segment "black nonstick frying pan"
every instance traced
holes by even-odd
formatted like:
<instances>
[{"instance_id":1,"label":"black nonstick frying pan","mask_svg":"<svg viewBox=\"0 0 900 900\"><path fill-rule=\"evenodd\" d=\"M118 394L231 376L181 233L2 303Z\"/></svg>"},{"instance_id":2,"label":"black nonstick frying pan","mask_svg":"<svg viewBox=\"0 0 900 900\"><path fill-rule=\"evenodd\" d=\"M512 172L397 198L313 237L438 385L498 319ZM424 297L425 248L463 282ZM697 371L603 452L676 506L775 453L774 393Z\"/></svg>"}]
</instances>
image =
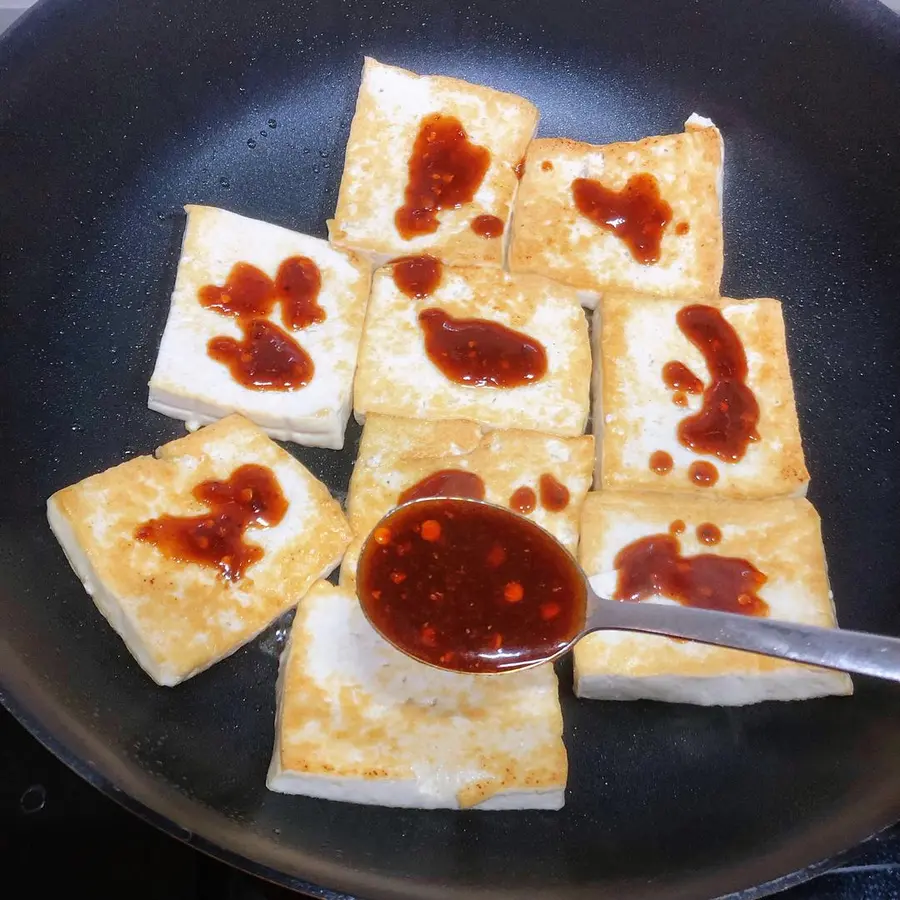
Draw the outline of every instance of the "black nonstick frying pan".
<instances>
[{"instance_id":1,"label":"black nonstick frying pan","mask_svg":"<svg viewBox=\"0 0 900 900\"><path fill-rule=\"evenodd\" d=\"M730 893L747 900L789 883L765 884L838 853L900 817L900 690L858 679L855 697L732 709L574 701L562 672L564 717L572 770L563 812L471 813L386 810L270 794L263 784L272 744L277 656L285 624L176 690L156 687L136 666L73 577L44 520L44 500L52 491L178 436L181 425L146 410L146 386L167 310L186 202L209 203L321 236L333 210L363 53L419 71L445 73L525 94L542 110L541 133L602 142L676 131L694 109L712 118L726 135L726 295L782 297L801 420L813 482L810 497L821 512L840 622L847 627L900 635L900 444L896 412L900 354L900 20L875 2L580 0L191 0L43 0L0 43L0 292L1 304L0 698L43 741L91 782L191 844L250 870L326 896L322 885L373 900L621 900L700 900ZM359 435L352 427L345 452L297 450L299 456L343 497Z\"/></svg>"}]
</instances>

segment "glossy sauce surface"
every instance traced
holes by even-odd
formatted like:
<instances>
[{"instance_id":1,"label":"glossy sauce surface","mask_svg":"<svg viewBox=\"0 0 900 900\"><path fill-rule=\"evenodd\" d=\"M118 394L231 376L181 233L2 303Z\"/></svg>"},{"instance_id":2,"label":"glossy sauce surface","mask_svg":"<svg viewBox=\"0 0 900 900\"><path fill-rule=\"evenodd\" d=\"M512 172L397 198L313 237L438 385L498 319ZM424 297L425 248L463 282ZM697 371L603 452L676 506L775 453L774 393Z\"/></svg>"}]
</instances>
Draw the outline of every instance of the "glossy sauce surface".
<instances>
[{"instance_id":1,"label":"glossy sauce surface","mask_svg":"<svg viewBox=\"0 0 900 900\"><path fill-rule=\"evenodd\" d=\"M634 259L643 264L653 264L659 261L663 233L672 216L672 207L660 196L659 185L655 177L646 172L631 177L622 190L616 191L606 187L600 181L584 178L575 179L572 183L572 191L575 204L580 213L600 227L613 233L625 243Z\"/></svg>"},{"instance_id":2,"label":"glossy sauce surface","mask_svg":"<svg viewBox=\"0 0 900 900\"><path fill-rule=\"evenodd\" d=\"M718 470L715 465L707 461L693 461L688 468L688 477L691 482L697 486L702 487L712 487L717 483L719 476Z\"/></svg>"},{"instance_id":3,"label":"glossy sauce surface","mask_svg":"<svg viewBox=\"0 0 900 900\"><path fill-rule=\"evenodd\" d=\"M440 260L429 255L419 255L398 258L391 263L392 276L398 289L407 296L413 299L422 299L434 292L441 282L443 271L443 265Z\"/></svg>"},{"instance_id":4,"label":"glossy sauce surface","mask_svg":"<svg viewBox=\"0 0 900 900\"><path fill-rule=\"evenodd\" d=\"M539 488L541 504L547 511L556 512L564 510L568 505L570 498L570 493L567 487L556 479L552 474L544 473L539 478Z\"/></svg>"},{"instance_id":5,"label":"glossy sauce surface","mask_svg":"<svg viewBox=\"0 0 900 900\"><path fill-rule=\"evenodd\" d=\"M211 480L200 483L192 490L193 497L208 507L208 512L192 517L165 515L150 520L135 528L135 540L156 545L161 552L170 558L214 568L225 578L232 581L240 579L247 569L263 557L263 548L244 542L245 533L249 527L261 528L275 526L281 522L288 508L288 503L273 472L267 467L250 464L237 468L226 481Z\"/></svg>"},{"instance_id":6,"label":"glossy sauce surface","mask_svg":"<svg viewBox=\"0 0 900 900\"><path fill-rule=\"evenodd\" d=\"M699 394L703 388L703 382L686 365L677 361L670 361L664 365L662 372L663 381L670 390L683 392L689 394Z\"/></svg>"},{"instance_id":7,"label":"glossy sauce surface","mask_svg":"<svg viewBox=\"0 0 900 900\"><path fill-rule=\"evenodd\" d=\"M703 393L703 406L698 412L683 419L678 425L678 437L682 444L697 453L713 455L726 462L733 463L742 459L750 443L759 440L757 429L760 412L755 395L746 383L747 371L746 355L740 337L717 308L699 304L685 307L678 311L676 321L683 334L703 354L711 379Z\"/></svg>"},{"instance_id":8,"label":"glossy sauce surface","mask_svg":"<svg viewBox=\"0 0 900 900\"><path fill-rule=\"evenodd\" d=\"M525 173L526 169L526 160L524 155L515 166L513 170L517 180L521 180Z\"/></svg>"},{"instance_id":9,"label":"glossy sauce surface","mask_svg":"<svg viewBox=\"0 0 900 900\"><path fill-rule=\"evenodd\" d=\"M497 323L481 319L457 319L438 307L420 311L418 319L425 336L425 347L428 357L449 380L469 386L482 386L500 388L511 388L533 383L543 377L547 368L546 351L541 343L527 335Z\"/></svg>"},{"instance_id":10,"label":"glossy sauce surface","mask_svg":"<svg viewBox=\"0 0 900 900\"><path fill-rule=\"evenodd\" d=\"M498 238L502 236L504 229L504 223L499 217L491 215L485 214L476 217L471 223L472 230L478 235L484 238L491 239Z\"/></svg>"},{"instance_id":11,"label":"glossy sauce surface","mask_svg":"<svg viewBox=\"0 0 900 900\"><path fill-rule=\"evenodd\" d=\"M662 476L666 475L671 472L674 465L674 461L670 454L665 451L659 450L653 452L649 459L649 468L656 474Z\"/></svg>"},{"instance_id":12,"label":"glossy sauce surface","mask_svg":"<svg viewBox=\"0 0 900 900\"><path fill-rule=\"evenodd\" d=\"M614 562L618 574L614 600L641 601L659 594L687 606L763 617L768 614L768 604L757 594L768 578L746 559L708 554L681 556L679 539L674 534L655 534L637 540L619 550Z\"/></svg>"},{"instance_id":13,"label":"glossy sauce surface","mask_svg":"<svg viewBox=\"0 0 900 900\"><path fill-rule=\"evenodd\" d=\"M684 533L686 529L685 521L678 519L671 521L669 528L669 533L673 535L679 535Z\"/></svg>"},{"instance_id":14,"label":"glossy sauce surface","mask_svg":"<svg viewBox=\"0 0 900 900\"><path fill-rule=\"evenodd\" d=\"M470 142L462 124L456 117L435 113L422 120L408 163L408 181L405 189L404 204L395 213L395 225L401 237L407 240L420 235L435 233L439 225L437 213L446 209L458 208L471 201L481 184L490 162L491 154L487 149Z\"/></svg>"},{"instance_id":15,"label":"glossy sauce surface","mask_svg":"<svg viewBox=\"0 0 900 900\"><path fill-rule=\"evenodd\" d=\"M511 509L522 514L529 514L535 510L537 503L537 498L535 492L531 487L525 486L521 486L514 491L510 498L509 505Z\"/></svg>"},{"instance_id":16,"label":"glossy sauce surface","mask_svg":"<svg viewBox=\"0 0 900 900\"><path fill-rule=\"evenodd\" d=\"M254 319L240 324L244 334L240 341L230 337L222 336L211 339L207 346L209 357L227 366L234 380L246 388L255 390L288 391L299 389L308 384L314 376L315 368L311 357L289 334L267 319Z\"/></svg>"},{"instance_id":17,"label":"glossy sauce surface","mask_svg":"<svg viewBox=\"0 0 900 900\"><path fill-rule=\"evenodd\" d=\"M543 529L526 519L493 506L450 499L434 499L399 508L377 527L360 557L357 586L363 608L374 626L390 641L423 662L467 672L497 672L542 660L563 649L584 624L586 593L583 577L571 558Z\"/></svg>"},{"instance_id":18,"label":"glossy sauce surface","mask_svg":"<svg viewBox=\"0 0 900 900\"><path fill-rule=\"evenodd\" d=\"M296 256L285 259L280 265L274 281L257 267L244 262L238 262L232 268L224 285L205 285L198 292L198 299L201 305L227 316L247 321L269 316L277 304L281 304L281 315L285 326L292 330L298 330L326 321L326 312L318 303L321 286L321 273L314 261L306 257Z\"/></svg>"},{"instance_id":19,"label":"glossy sauce surface","mask_svg":"<svg viewBox=\"0 0 900 900\"><path fill-rule=\"evenodd\" d=\"M476 474L465 470L455 469L443 469L430 474L402 492L398 497L397 505L420 499L434 497L448 497L467 498L483 500L485 496L485 486L483 480Z\"/></svg>"},{"instance_id":20,"label":"glossy sauce surface","mask_svg":"<svg viewBox=\"0 0 900 900\"><path fill-rule=\"evenodd\" d=\"M713 523L706 522L697 526L696 533L698 541L707 545L715 545L721 542L722 537L721 530Z\"/></svg>"}]
</instances>

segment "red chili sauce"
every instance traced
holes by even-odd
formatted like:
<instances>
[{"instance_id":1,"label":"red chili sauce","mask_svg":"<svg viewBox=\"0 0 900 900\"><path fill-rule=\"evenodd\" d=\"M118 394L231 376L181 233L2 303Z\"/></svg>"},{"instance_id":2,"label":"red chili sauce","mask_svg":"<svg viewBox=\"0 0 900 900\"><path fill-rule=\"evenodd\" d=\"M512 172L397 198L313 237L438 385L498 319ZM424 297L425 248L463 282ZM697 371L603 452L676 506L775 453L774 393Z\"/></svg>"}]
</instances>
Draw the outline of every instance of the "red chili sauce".
<instances>
[{"instance_id":1,"label":"red chili sauce","mask_svg":"<svg viewBox=\"0 0 900 900\"><path fill-rule=\"evenodd\" d=\"M249 464L237 468L227 480L207 480L193 488L193 496L208 507L208 513L192 516L164 515L147 521L136 528L134 534L136 540L156 545L163 554L175 560L216 568L223 577L231 581L239 580L247 569L263 557L262 547L245 543L245 533L250 527L262 528L274 526L281 522L288 508L288 503L273 472L265 466Z\"/></svg>"},{"instance_id":2,"label":"red chili sauce","mask_svg":"<svg viewBox=\"0 0 900 900\"><path fill-rule=\"evenodd\" d=\"M436 214L442 210L458 208L472 200L481 184L489 166L491 155L488 149L471 143L462 123L455 117L435 112L422 120L408 163L408 178L403 205L395 213L395 225L401 237L408 240L421 235L434 233L440 224Z\"/></svg>"},{"instance_id":3,"label":"red chili sauce","mask_svg":"<svg viewBox=\"0 0 900 900\"><path fill-rule=\"evenodd\" d=\"M362 605L374 627L390 641L419 660L438 666L466 672L498 672L545 659L563 650L584 625L587 588L576 564L549 534L530 521L494 506L453 499L430 499L399 508L373 532L360 558L357 586Z\"/></svg>"},{"instance_id":4,"label":"red chili sauce","mask_svg":"<svg viewBox=\"0 0 900 900\"><path fill-rule=\"evenodd\" d=\"M463 385L510 388L534 383L545 375L547 368L547 354L541 343L525 334L488 320L455 318L441 308L430 308L421 311L417 317L424 333L426 354L436 367L450 380Z\"/></svg>"}]
</instances>

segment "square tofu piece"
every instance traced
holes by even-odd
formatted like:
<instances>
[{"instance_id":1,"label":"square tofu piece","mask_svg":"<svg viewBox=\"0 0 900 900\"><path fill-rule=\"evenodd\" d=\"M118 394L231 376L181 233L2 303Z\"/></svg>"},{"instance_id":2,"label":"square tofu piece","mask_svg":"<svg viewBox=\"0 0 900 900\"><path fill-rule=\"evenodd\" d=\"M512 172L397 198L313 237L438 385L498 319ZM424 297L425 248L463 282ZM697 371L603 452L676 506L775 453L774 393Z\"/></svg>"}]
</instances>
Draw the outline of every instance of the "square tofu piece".
<instances>
[{"instance_id":1,"label":"square tofu piece","mask_svg":"<svg viewBox=\"0 0 900 900\"><path fill-rule=\"evenodd\" d=\"M538 112L535 106L521 97L447 77L419 75L366 58L350 133L335 216L329 223L330 239L337 245L367 252L379 263L398 256L429 253L449 263L499 266L503 262L505 236L518 183L517 168L536 129ZM440 176L445 181L466 186L458 197L450 196L447 208L436 210L437 227L429 233L409 234L398 229L397 212L408 205L407 186L415 188L416 181L411 182L410 160L420 158L416 148L431 137L441 149L426 164L421 177ZM465 158L468 152L474 157L459 170L447 166L448 160ZM447 143L448 135L459 134L459 125L466 136L459 147ZM450 130L447 134L428 128L433 123ZM489 217L494 229L478 228ZM473 176L472 165L484 177Z\"/></svg>"},{"instance_id":2,"label":"square tofu piece","mask_svg":"<svg viewBox=\"0 0 900 900\"><path fill-rule=\"evenodd\" d=\"M573 555L577 547L581 505L590 485L594 441L590 436L563 438L529 431L503 430L485 433L477 423L465 420L430 422L372 414L366 421L348 495L348 515L354 536L341 569L341 585L353 585L361 545L380 519L401 501L401 494L421 485L437 473L454 472L483 487L483 499L496 505L511 506L514 493L530 491L534 507L527 515L561 541ZM456 491L445 481L442 493L452 496L464 482L456 480ZM560 501L554 505L551 493L556 485L561 486Z\"/></svg>"},{"instance_id":3,"label":"square tofu piece","mask_svg":"<svg viewBox=\"0 0 900 900\"><path fill-rule=\"evenodd\" d=\"M592 334L595 355L593 427L596 438L597 459L595 488L697 492L753 500L782 495L805 495L809 476L805 465L786 346L781 304L775 299L732 300L727 298L694 300L661 299L608 294L595 312ZM682 444L677 433L680 422L704 407L703 394L672 390L664 381L663 370L667 363L680 362L708 388L712 380L702 354L683 332L677 318L680 310L695 303L717 310L741 341L747 364L746 385L752 390L759 408L758 440L748 443L743 457L737 462L722 461L713 455L700 455ZM699 462L713 466L719 479L712 485L697 484L691 476ZM671 458L672 470L662 475L666 467L651 463L651 457L660 452Z\"/></svg>"},{"instance_id":4,"label":"square tofu piece","mask_svg":"<svg viewBox=\"0 0 900 900\"><path fill-rule=\"evenodd\" d=\"M341 449L351 404L351 391L371 275L369 262L359 255L334 248L325 241L212 207L186 206L187 221L170 312L149 388L149 408L185 421L191 429L237 411L260 425L271 437L307 445ZM258 279L275 284L286 260L301 258L318 268L321 284L316 299L325 319L296 330L287 325L287 305L275 303L268 315L258 316L306 351L313 365L312 377L305 385L288 389L261 389L245 386L232 375L230 366L211 357L208 342L221 337L244 343L248 333L237 317L200 304L200 292L207 286L235 286L229 276L238 263L259 269Z\"/></svg>"},{"instance_id":5,"label":"square tofu piece","mask_svg":"<svg viewBox=\"0 0 900 900\"><path fill-rule=\"evenodd\" d=\"M425 419L469 418L495 428L522 428L569 436L583 434L589 408L591 356L587 322L573 290L537 276L511 276L496 268L443 268L439 285L423 300L412 300L396 285L393 265L375 271L354 389L354 412L360 422L370 413ZM426 332L419 313L432 309L439 310L451 323L435 329L441 336L459 334L454 319L476 319L498 324L541 345L547 357L544 376L511 388L460 383L444 374L426 350ZM517 347L513 361L526 357Z\"/></svg>"},{"instance_id":6,"label":"square tofu piece","mask_svg":"<svg viewBox=\"0 0 900 900\"><path fill-rule=\"evenodd\" d=\"M338 503L311 473L249 421L236 415L161 447L155 457L141 456L57 492L48 501L48 520L71 565L98 607L145 671L160 685L175 685L234 652L302 598L316 580L327 575L339 563L351 533ZM201 482L232 480L239 469L247 464L268 469L288 504L280 521L246 526L238 541L263 553L234 580L226 579L218 566L180 560L177 552L165 552L160 543L136 539L136 529L159 517L202 517L216 510L192 494ZM195 541L208 547L210 538L199 535Z\"/></svg>"},{"instance_id":7,"label":"square tofu piece","mask_svg":"<svg viewBox=\"0 0 900 900\"><path fill-rule=\"evenodd\" d=\"M503 809L558 809L563 807L567 768L556 677L551 665L497 677L446 672L412 660L389 645L370 627L353 592L321 581L312 588L298 610L280 666L275 749L266 784L271 790L336 800L396 807Z\"/></svg>"},{"instance_id":8,"label":"square tofu piece","mask_svg":"<svg viewBox=\"0 0 900 900\"><path fill-rule=\"evenodd\" d=\"M816 510L803 498L786 498L763 502L723 501L698 497L640 493L604 492L589 494L583 507L579 560L600 596L612 596L617 586L616 556L624 547L646 536L684 529L678 537L681 555L714 554L746 560L767 576L757 595L768 604L769 618L829 628L837 627ZM852 693L852 683L848 675L739 651L644 634L610 631L593 633L575 645L575 691L579 697L602 699L648 699L705 705L741 705L767 700L796 700L827 695ZM721 541L714 545L701 541L699 527L714 524L721 534ZM642 602L674 602L657 595Z\"/></svg>"},{"instance_id":9,"label":"square tofu piece","mask_svg":"<svg viewBox=\"0 0 900 900\"><path fill-rule=\"evenodd\" d=\"M720 133L708 119L693 115L685 124L685 133L646 138L640 141L599 146L562 139L536 139L530 146L516 204L509 259L510 271L543 274L580 289L585 305L592 307L606 290L630 291L654 295L688 295L711 296L718 294L723 265L722 200L723 144ZM636 251L631 250L636 238L647 226L651 231L665 220L658 246L640 237ZM592 217L580 212L575 193L586 206ZM654 192L669 209L657 219L664 207L657 207ZM654 201L649 207L644 203L647 186ZM604 222L616 223L616 231L609 227Z\"/></svg>"}]
</instances>

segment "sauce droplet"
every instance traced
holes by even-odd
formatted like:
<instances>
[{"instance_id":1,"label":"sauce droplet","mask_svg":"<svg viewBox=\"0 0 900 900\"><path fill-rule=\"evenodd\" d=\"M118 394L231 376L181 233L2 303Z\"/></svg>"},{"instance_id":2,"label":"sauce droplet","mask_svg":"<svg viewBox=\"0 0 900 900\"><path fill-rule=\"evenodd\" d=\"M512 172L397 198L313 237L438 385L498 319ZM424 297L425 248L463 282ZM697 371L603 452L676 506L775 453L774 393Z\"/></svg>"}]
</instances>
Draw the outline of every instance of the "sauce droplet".
<instances>
[{"instance_id":1,"label":"sauce droplet","mask_svg":"<svg viewBox=\"0 0 900 900\"><path fill-rule=\"evenodd\" d=\"M733 463L743 458L750 442L758 440L759 407L755 395L746 383L747 363L743 345L735 330L724 318L718 309L704 305L690 305L679 310L676 320L685 337L703 354L711 379L703 394L703 404L700 410L679 422L678 435L681 444L698 453L713 455L726 462Z\"/></svg>"},{"instance_id":2,"label":"sauce droplet","mask_svg":"<svg viewBox=\"0 0 900 900\"><path fill-rule=\"evenodd\" d=\"M681 556L678 538L669 534L655 534L637 540L620 549L613 562L618 573L617 584L613 599L628 601L641 601L659 594L687 606L758 616L768 615L769 605L756 593L768 581L766 576L745 559L708 554Z\"/></svg>"},{"instance_id":3,"label":"sauce droplet","mask_svg":"<svg viewBox=\"0 0 900 900\"><path fill-rule=\"evenodd\" d=\"M575 179L572 184L574 202L579 212L600 227L612 232L625 243L634 259L644 265L659 262L663 231L673 215L671 207L661 196L656 178L648 173L641 173L631 177L622 190L616 191L606 187L600 181L583 178Z\"/></svg>"},{"instance_id":4,"label":"sauce droplet","mask_svg":"<svg viewBox=\"0 0 900 900\"><path fill-rule=\"evenodd\" d=\"M470 225L474 232L481 237L489 239L498 238L502 236L504 229L504 223L499 217L487 214L476 216Z\"/></svg>"},{"instance_id":5,"label":"sauce droplet","mask_svg":"<svg viewBox=\"0 0 900 900\"><path fill-rule=\"evenodd\" d=\"M440 260L428 255L402 257L392 261L392 275L397 288L408 297L415 299L422 299L433 293L441 282L443 270L443 266Z\"/></svg>"},{"instance_id":6,"label":"sauce droplet","mask_svg":"<svg viewBox=\"0 0 900 900\"><path fill-rule=\"evenodd\" d=\"M397 501L398 505L413 501L431 497L451 497L483 500L485 496L485 486L483 480L476 474L469 471L456 469L443 469L430 474L402 492L399 496Z\"/></svg>"},{"instance_id":7,"label":"sauce droplet","mask_svg":"<svg viewBox=\"0 0 900 900\"><path fill-rule=\"evenodd\" d=\"M290 391L304 387L312 380L315 369L311 356L287 333L267 319L253 319L248 322L241 321L241 327L244 334L243 340L239 341L231 337L221 336L211 339L207 346L209 356L228 367L234 380L246 388L256 390Z\"/></svg>"},{"instance_id":8,"label":"sauce droplet","mask_svg":"<svg viewBox=\"0 0 900 900\"><path fill-rule=\"evenodd\" d=\"M531 337L494 322L478 319L456 319L442 309L430 308L420 312L418 318L424 333L426 354L435 365L451 381L469 386L484 386L500 388L511 388L534 383L543 377L547 368L547 356L543 345Z\"/></svg>"},{"instance_id":9,"label":"sauce droplet","mask_svg":"<svg viewBox=\"0 0 900 900\"><path fill-rule=\"evenodd\" d=\"M675 230L676 235L683 236L689 233L690 229L690 224L686 221L681 221L676 225Z\"/></svg>"},{"instance_id":10,"label":"sauce droplet","mask_svg":"<svg viewBox=\"0 0 900 900\"><path fill-rule=\"evenodd\" d=\"M514 172L517 179L521 180L525 173L526 169L526 158L523 156L514 167Z\"/></svg>"},{"instance_id":11,"label":"sauce droplet","mask_svg":"<svg viewBox=\"0 0 900 900\"><path fill-rule=\"evenodd\" d=\"M669 474L672 470L674 463L672 456L665 451L659 450L653 452L649 459L649 468L656 474L662 476Z\"/></svg>"},{"instance_id":12,"label":"sauce droplet","mask_svg":"<svg viewBox=\"0 0 900 900\"><path fill-rule=\"evenodd\" d=\"M679 407L688 407L688 399L686 393L682 391L675 391L672 396L672 400L674 404Z\"/></svg>"},{"instance_id":13,"label":"sauce droplet","mask_svg":"<svg viewBox=\"0 0 900 900\"><path fill-rule=\"evenodd\" d=\"M718 471L712 463L703 460L692 462L688 470L688 476L692 483L701 487L712 487L718 482Z\"/></svg>"},{"instance_id":14,"label":"sauce droplet","mask_svg":"<svg viewBox=\"0 0 900 900\"><path fill-rule=\"evenodd\" d=\"M706 545L715 545L720 543L722 537L721 530L715 524L706 522L697 526L696 533L698 541Z\"/></svg>"},{"instance_id":15,"label":"sauce droplet","mask_svg":"<svg viewBox=\"0 0 900 900\"><path fill-rule=\"evenodd\" d=\"M359 562L357 587L363 608L375 628L390 641L417 659L442 667L469 672L498 672L540 661L563 650L584 625L586 593L583 577L575 564L551 536L533 522L496 507L451 499L435 499L399 508L380 524L391 532L390 544L367 541ZM422 535L427 521L429 535L437 528L440 536L434 541Z\"/></svg>"},{"instance_id":16,"label":"sauce droplet","mask_svg":"<svg viewBox=\"0 0 900 900\"><path fill-rule=\"evenodd\" d=\"M554 167L552 161L548 160L544 160L541 164L541 169L547 172L552 171Z\"/></svg>"},{"instance_id":17,"label":"sauce droplet","mask_svg":"<svg viewBox=\"0 0 900 900\"><path fill-rule=\"evenodd\" d=\"M441 210L457 208L471 201L482 182L490 161L490 152L485 148L471 143L462 124L457 118L438 113L423 118L408 163L408 182L405 190L404 203L395 213L395 225L401 237L407 240L420 235L435 233L439 225L437 214Z\"/></svg>"},{"instance_id":18,"label":"sauce droplet","mask_svg":"<svg viewBox=\"0 0 900 900\"><path fill-rule=\"evenodd\" d=\"M685 533L686 527L684 520L676 519L670 523L669 529L669 533L673 535L679 535Z\"/></svg>"},{"instance_id":19,"label":"sauce droplet","mask_svg":"<svg viewBox=\"0 0 900 900\"><path fill-rule=\"evenodd\" d=\"M524 514L530 514L536 508L537 498L534 490L527 486L519 486L513 493L510 498L509 503L510 508L519 513Z\"/></svg>"},{"instance_id":20,"label":"sauce droplet","mask_svg":"<svg viewBox=\"0 0 900 900\"><path fill-rule=\"evenodd\" d=\"M194 516L175 516L167 514L147 521L135 528L134 536L137 541L154 544L165 556L183 562L190 562L216 569L225 578L231 581L239 580L248 568L264 556L262 547L245 543L244 538L246 530L251 527L264 528L280 524L289 505L271 468L250 464L237 468L227 480L208 480L197 485L192 492L193 497L208 507L208 512Z\"/></svg>"},{"instance_id":21,"label":"sauce droplet","mask_svg":"<svg viewBox=\"0 0 900 900\"><path fill-rule=\"evenodd\" d=\"M541 504L546 510L553 512L559 512L567 507L570 499L570 493L567 487L556 479L552 474L545 473L540 476L539 485Z\"/></svg>"},{"instance_id":22,"label":"sauce droplet","mask_svg":"<svg viewBox=\"0 0 900 900\"><path fill-rule=\"evenodd\" d=\"M686 365L677 361L670 361L664 365L662 372L663 381L670 390L677 391L682 391L688 394L699 394L703 388L703 383Z\"/></svg>"}]
</instances>

